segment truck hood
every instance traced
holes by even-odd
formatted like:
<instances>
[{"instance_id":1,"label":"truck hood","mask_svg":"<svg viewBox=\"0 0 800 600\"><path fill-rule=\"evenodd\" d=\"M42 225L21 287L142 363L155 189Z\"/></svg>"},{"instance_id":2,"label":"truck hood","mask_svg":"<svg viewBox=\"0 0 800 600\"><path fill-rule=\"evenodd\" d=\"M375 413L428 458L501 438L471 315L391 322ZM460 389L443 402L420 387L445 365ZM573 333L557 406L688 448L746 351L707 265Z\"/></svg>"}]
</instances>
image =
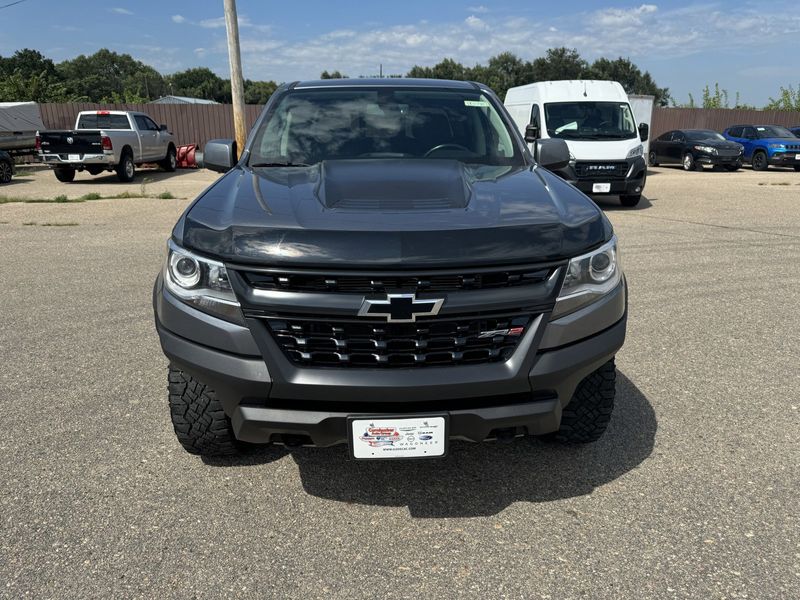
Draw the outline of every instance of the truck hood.
<instances>
[{"instance_id":1,"label":"truck hood","mask_svg":"<svg viewBox=\"0 0 800 600\"><path fill-rule=\"evenodd\" d=\"M363 160L327 161L311 167L235 168L210 187L186 212L172 233L176 240L191 249L231 262L287 266L373 266L412 267L504 264L558 260L578 255L610 238L613 229L603 213L591 200L550 172L538 167L467 166L455 160Z\"/></svg>"},{"instance_id":2,"label":"truck hood","mask_svg":"<svg viewBox=\"0 0 800 600\"><path fill-rule=\"evenodd\" d=\"M603 160L614 161L622 161L626 160L629 151L642 143L638 138L631 138L622 140L565 140L569 148L571 154L578 160L603 161Z\"/></svg>"}]
</instances>

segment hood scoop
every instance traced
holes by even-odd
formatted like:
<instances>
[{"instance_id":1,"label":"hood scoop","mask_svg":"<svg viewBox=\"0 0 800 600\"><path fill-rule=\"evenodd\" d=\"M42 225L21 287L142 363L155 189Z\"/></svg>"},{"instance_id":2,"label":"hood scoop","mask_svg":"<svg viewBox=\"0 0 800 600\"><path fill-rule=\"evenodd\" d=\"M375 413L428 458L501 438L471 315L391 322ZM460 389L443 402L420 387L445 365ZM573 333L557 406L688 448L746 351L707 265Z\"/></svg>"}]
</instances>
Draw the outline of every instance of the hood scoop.
<instances>
[{"instance_id":1,"label":"hood scoop","mask_svg":"<svg viewBox=\"0 0 800 600\"><path fill-rule=\"evenodd\" d=\"M436 159L365 159L359 160L325 161L321 165L322 175L317 194L322 205L329 209L355 211L415 211L465 209L470 202L472 179L459 161Z\"/></svg>"}]
</instances>

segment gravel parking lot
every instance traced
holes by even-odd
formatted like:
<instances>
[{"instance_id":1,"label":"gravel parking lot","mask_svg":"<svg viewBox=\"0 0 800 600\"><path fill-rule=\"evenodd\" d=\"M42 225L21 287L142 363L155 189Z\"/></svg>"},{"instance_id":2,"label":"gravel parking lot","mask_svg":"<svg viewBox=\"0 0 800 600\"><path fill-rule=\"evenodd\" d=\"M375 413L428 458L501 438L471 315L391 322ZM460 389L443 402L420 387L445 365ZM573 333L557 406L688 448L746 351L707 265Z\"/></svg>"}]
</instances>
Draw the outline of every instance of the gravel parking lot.
<instances>
[{"instance_id":1,"label":"gravel parking lot","mask_svg":"<svg viewBox=\"0 0 800 600\"><path fill-rule=\"evenodd\" d=\"M151 174L147 195L169 191L180 199L136 198L67 203L0 203L0 241L3 251L0 297L0 404L4 420L0 435L0 597L73 598L376 598L800 598L800 441L800 314L800 174L793 171L687 173L675 168L652 169L643 201L637 209L621 209L616 200L601 201L618 232L631 294L628 339L618 358L618 403L608 434L594 446L567 448L522 440L506 445L454 444L446 460L368 464L348 461L346 449L266 449L237 460L205 461L184 453L173 436L166 403L166 365L152 323L151 290L171 227L190 199L216 177L207 171ZM124 186L107 177L79 176L76 184L58 184L50 173L31 170L0 190L0 196L43 198L138 191L142 180Z\"/></svg>"}]
</instances>

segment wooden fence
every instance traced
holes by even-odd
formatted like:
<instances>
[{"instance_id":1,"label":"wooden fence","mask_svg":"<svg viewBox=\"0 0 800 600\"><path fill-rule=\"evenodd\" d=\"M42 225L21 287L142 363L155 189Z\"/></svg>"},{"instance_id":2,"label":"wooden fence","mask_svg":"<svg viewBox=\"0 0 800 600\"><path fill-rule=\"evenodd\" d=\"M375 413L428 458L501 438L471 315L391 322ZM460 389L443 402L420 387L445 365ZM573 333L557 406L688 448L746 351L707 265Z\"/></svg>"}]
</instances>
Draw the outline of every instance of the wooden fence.
<instances>
[{"instance_id":1,"label":"wooden fence","mask_svg":"<svg viewBox=\"0 0 800 600\"><path fill-rule=\"evenodd\" d=\"M791 127L800 125L800 111L765 111L736 109L664 108L654 108L651 129L652 139L674 129L709 129L721 132L728 127L739 124L770 124Z\"/></svg>"},{"instance_id":2,"label":"wooden fence","mask_svg":"<svg viewBox=\"0 0 800 600\"><path fill-rule=\"evenodd\" d=\"M47 129L69 129L73 127L77 113L83 110L131 110L144 112L149 115L158 123L167 124L176 137L177 145L196 143L202 146L210 139L235 137L231 105L132 104L111 104L69 103L65 104L41 104L42 119ZM800 111L765 111L726 109L657 108L653 110L651 133L653 138L673 129L697 128L721 131L734 124L774 124L786 126L800 126ZM263 107L258 105L246 105L246 120L248 129L253 125Z\"/></svg>"},{"instance_id":3,"label":"wooden fence","mask_svg":"<svg viewBox=\"0 0 800 600\"><path fill-rule=\"evenodd\" d=\"M143 112L160 124L166 124L175 136L177 146L194 143L204 146L208 140L219 138L234 138L234 129L231 105L147 104L105 104L83 103L46 104L40 104L43 123L47 129L73 129L78 112L86 110L126 110ZM263 107L259 105L247 105L245 113L247 130L253 126Z\"/></svg>"}]
</instances>

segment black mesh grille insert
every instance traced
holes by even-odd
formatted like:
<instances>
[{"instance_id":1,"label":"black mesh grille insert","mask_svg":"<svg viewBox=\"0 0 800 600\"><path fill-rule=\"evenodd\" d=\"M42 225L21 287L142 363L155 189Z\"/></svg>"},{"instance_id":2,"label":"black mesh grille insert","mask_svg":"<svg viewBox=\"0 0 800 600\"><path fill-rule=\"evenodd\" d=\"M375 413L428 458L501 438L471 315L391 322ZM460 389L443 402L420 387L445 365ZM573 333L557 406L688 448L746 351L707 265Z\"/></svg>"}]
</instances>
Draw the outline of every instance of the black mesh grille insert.
<instances>
[{"instance_id":1,"label":"black mesh grille insert","mask_svg":"<svg viewBox=\"0 0 800 600\"><path fill-rule=\"evenodd\" d=\"M584 162L578 161L575 165L575 170L578 177L585 179L624 179L631 165L626 162Z\"/></svg>"},{"instance_id":2,"label":"black mesh grille insert","mask_svg":"<svg viewBox=\"0 0 800 600\"><path fill-rule=\"evenodd\" d=\"M305 366L360 367L374 368L413 367L477 364L503 361L510 358L519 341L531 322L533 315L515 315L511 316L428 320L415 323L389 323L271 318L266 318L269 330L280 347L292 362Z\"/></svg>"}]
</instances>

